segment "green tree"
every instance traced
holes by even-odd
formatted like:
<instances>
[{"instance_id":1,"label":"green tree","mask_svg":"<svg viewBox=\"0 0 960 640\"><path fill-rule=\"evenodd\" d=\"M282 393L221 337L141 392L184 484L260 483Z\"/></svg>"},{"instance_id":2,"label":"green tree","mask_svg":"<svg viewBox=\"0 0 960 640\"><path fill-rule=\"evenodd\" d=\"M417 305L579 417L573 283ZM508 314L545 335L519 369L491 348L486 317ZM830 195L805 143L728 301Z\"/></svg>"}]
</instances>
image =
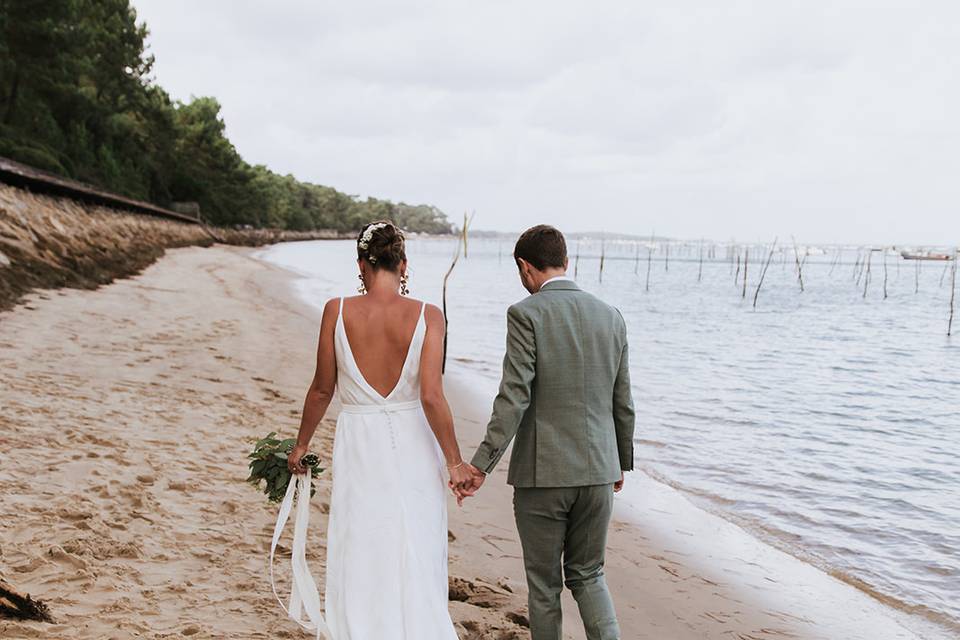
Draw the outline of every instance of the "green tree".
<instances>
[{"instance_id":1,"label":"green tree","mask_svg":"<svg viewBox=\"0 0 960 640\"><path fill-rule=\"evenodd\" d=\"M325 228L348 232L374 218L390 218L411 231L449 232L451 228L442 212L428 205L414 206L370 198L362 202L330 187L297 181L293 176L279 176L263 166L252 167L244 161L226 135L218 101L208 96L177 104L149 77L155 60L145 53L146 25L139 23L129 0L0 0L0 155L122 194L167 206L176 201L197 201L205 219L216 224L266 226L291 229Z\"/></svg>"}]
</instances>

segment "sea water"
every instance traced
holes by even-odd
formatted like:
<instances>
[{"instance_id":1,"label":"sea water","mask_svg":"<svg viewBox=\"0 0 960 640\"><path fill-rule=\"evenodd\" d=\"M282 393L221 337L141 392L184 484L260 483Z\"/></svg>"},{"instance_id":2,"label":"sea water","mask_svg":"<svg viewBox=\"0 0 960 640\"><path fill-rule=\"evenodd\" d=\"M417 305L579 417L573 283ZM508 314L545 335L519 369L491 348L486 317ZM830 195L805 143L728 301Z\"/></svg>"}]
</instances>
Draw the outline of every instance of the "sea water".
<instances>
[{"instance_id":1,"label":"sea water","mask_svg":"<svg viewBox=\"0 0 960 640\"><path fill-rule=\"evenodd\" d=\"M946 337L950 279L945 263L904 261L897 255L872 254L869 284L857 252L806 258L802 293L792 250L774 254L754 308L753 299L766 256L759 246L751 251L745 295L742 270L730 249L718 248L701 263L699 248L659 247L648 260L647 247L608 246L601 279L597 244L583 247L576 273L579 286L619 308L627 321L630 344L630 369L638 417L636 443L638 464L647 472L760 537L895 606L922 615L960 634L960 336ZM449 367L470 371L492 392L499 377L504 344L506 307L525 296L506 242L475 239L448 279ZM355 242L290 242L262 251L262 258L300 273L299 292L307 302L321 307L328 297L354 294L357 281ZM444 275L450 267L456 245L452 240L412 239L408 244L411 295L439 305Z\"/></svg>"}]
</instances>

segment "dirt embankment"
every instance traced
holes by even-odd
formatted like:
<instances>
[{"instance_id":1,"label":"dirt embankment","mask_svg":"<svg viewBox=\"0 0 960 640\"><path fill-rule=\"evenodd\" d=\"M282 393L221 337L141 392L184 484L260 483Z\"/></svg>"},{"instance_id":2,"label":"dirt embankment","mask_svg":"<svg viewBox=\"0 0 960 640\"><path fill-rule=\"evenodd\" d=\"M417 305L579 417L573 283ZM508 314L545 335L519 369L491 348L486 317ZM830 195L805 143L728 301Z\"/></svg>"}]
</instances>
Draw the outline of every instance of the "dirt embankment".
<instances>
[{"instance_id":1,"label":"dirt embankment","mask_svg":"<svg viewBox=\"0 0 960 640\"><path fill-rule=\"evenodd\" d=\"M337 238L338 233L330 231L300 232L256 229L236 230L213 228L82 203L69 199L38 194L13 186L0 184L0 310L12 307L24 293L32 289L65 287L92 288L137 273L160 257L167 248L197 245L204 246L220 243L254 246L292 240Z\"/></svg>"}]
</instances>

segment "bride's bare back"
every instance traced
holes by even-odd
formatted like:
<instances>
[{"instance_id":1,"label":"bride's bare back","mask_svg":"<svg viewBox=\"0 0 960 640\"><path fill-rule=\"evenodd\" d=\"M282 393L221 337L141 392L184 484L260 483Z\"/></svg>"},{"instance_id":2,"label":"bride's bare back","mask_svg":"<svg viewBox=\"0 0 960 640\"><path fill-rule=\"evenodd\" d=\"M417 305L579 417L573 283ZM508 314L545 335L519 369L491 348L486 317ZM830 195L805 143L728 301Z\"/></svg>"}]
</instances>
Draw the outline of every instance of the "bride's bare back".
<instances>
[{"instance_id":1,"label":"bride's bare back","mask_svg":"<svg viewBox=\"0 0 960 640\"><path fill-rule=\"evenodd\" d=\"M393 391L399 381L412 339L418 323L422 305L421 301L403 297L381 300L366 296L344 298L342 317L343 326L356 364L367 383L381 396L386 397Z\"/></svg>"}]
</instances>

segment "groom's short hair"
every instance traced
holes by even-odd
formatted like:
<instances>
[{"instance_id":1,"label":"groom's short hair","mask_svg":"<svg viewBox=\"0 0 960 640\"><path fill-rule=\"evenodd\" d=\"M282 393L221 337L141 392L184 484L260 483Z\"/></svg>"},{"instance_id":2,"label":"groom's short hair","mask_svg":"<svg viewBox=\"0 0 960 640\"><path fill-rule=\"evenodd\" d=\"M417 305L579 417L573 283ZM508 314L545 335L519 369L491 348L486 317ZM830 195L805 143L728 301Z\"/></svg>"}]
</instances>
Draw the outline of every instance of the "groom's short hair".
<instances>
[{"instance_id":1,"label":"groom's short hair","mask_svg":"<svg viewBox=\"0 0 960 640\"><path fill-rule=\"evenodd\" d=\"M557 229L549 225L537 225L523 232L517 241L514 251L515 260L522 258L538 270L542 271L549 267L565 268L567 259L567 250L564 235Z\"/></svg>"}]
</instances>

